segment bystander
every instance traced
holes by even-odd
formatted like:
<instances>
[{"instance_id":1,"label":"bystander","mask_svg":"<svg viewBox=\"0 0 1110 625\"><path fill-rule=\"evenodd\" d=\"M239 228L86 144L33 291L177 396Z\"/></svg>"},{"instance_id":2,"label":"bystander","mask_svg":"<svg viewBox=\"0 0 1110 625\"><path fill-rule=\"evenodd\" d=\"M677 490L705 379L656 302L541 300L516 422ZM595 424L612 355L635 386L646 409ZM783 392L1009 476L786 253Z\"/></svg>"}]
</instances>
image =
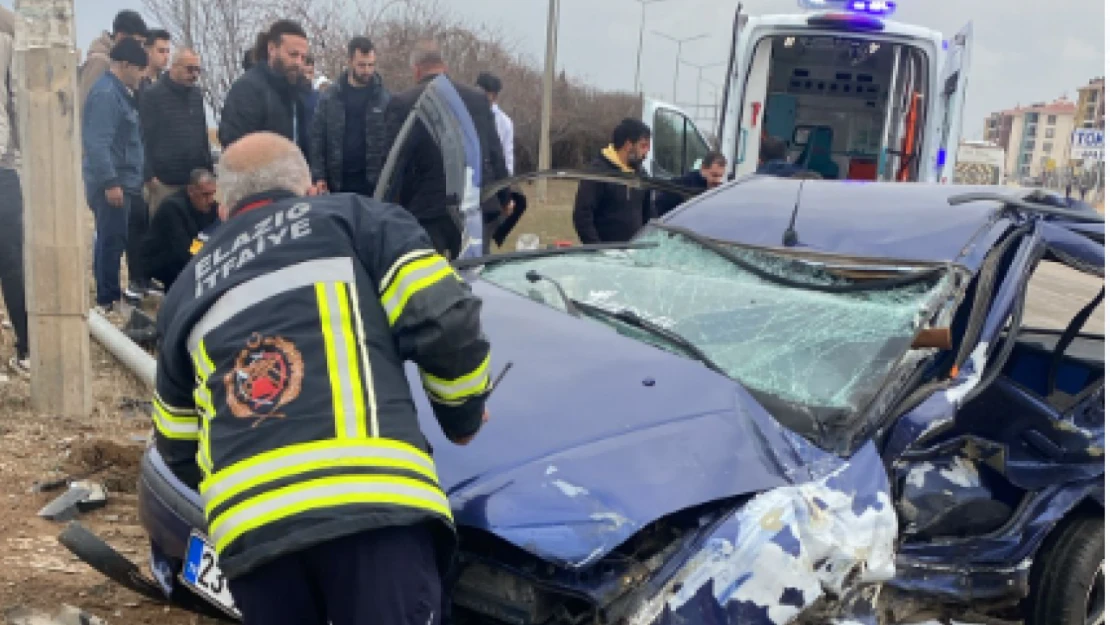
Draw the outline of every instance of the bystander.
<instances>
[{"instance_id":1,"label":"bystander","mask_svg":"<svg viewBox=\"0 0 1110 625\"><path fill-rule=\"evenodd\" d=\"M110 67L110 60L109 56L111 48L122 39L134 38L144 42L147 35L147 27L140 14L132 10L122 10L114 17L111 33L105 32L90 44L84 63L81 67L79 75L79 106L83 107L89 92L96 83Z\"/></svg>"},{"instance_id":2,"label":"bystander","mask_svg":"<svg viewBox=\"0 0 1110 625\"><path fill-rule=\"evenodd\" d=\"M348 43L348 69L321 96L318 114L313 118L309 159L315 185L320 192L348 192L371 196L377 184L379 175L389 148L385 135L385 112L390 96L376 70L376 51L371 40L364 36L357 36Z\"/></svg>"},{"instance_id":3,"label":"bystander","mask_svg":"<svg viewBox=\"0 0 1110 625\"><path fill-rule=\"evenodd\" d=\"M166 197L177 191L188 182L191 172L196 169L214 170L203 98L197 83L202 71L201 60L197 53L187 47L176 51L170 69L148 91L140 103L140 109L146 155L145 175L147 199L152 210L156 211Z\"/></svg>"},{"instance_id":4,"label":"bystander","mask_svg":"<svg viewBox=\"0 0 1110 625\"><path fill-rule=\"evenodd\" d=\"M129 217L138 213L131 210L132 203L140 203L146 216L142 195L144 160L140 123L132 95L144 73L147 63L146 52L137 40L126 38L115 44L110 53L111 67L90 90L82 115L83 175L87 200L95 215L96 233L93 254L93 266L96 283L96 304L103 314L111 312L124 295L120 285L120 261L129 242ZM136 253L128 253L129 277L137 282L146 280Z\"/></svg>"},{"instance_id":5,"label":"bystander","mask_svg":"<svg viewBox=\"0 0 1110 625\"><path fill-rule=\"evenodd\" d=\"M204 237L218 222L218 207L215 199L217 186L214 174L205 169L197 169L191 172L186 186L166 197L153 216L149 232L142 246L143 261L151 277L162 283L167 293L193 256L202 246Z\"/></svg>"},{"instance_id":6,"label":"bystander","mask_svg":"<svg viewBox=\"0 0 1110 625\"><path fill-rule=\"evenodd\" d=\"M454 218L447 213L446 178L442 155L432 136L422 124L418 124L406 142L400 167L406 172L402 179L398 202L413 214L428 233L437 252L456 258L462 249L461 233ZM418 85L391 98L386 113L387 145L392 146L399 136L401 126L421 96L428 83L448 71L445 60L434 42L421 41L410 59ZM479 91L452 80L451 83L459 95L472 119L479 138L483 164L481 180L485 185L508 177L503 153L488 99ZM505 189L497 194L504 212L511 212L513 206L509 190Z\"/></svg>"},{"instance_id":7,"label":"bystander","mask_svg":"<svg viewBox=\"0 0 1110 625\"><path fill-rule=\"evenodd\" d=\"M700 169L689 172L683 176L674 178L671 182L688 188L699 193L720 186L723 182L727 165L727 158L721 152L711 151L702 158ZM661 217L669 212L684 202L685 198L676 193L660 192L655 198L656 216Z\"/></svg>"},{"instance_id":8,"label":"bystander","mask_svg":"<svg viewBox=\"0 0 1110 625\"><path fill-rule=\"evenodd\" d=\"M145 46L148 57L148 66L137 93L140 99L146 90L158 81L169 63L171 51L171 35L164 29L150 29L147 34Z\"/></svg>"},{"instance_id":9,"label":"bystander","mask_svg":"<svg viewBox=\"0 0 1110 625\"><path fill-rule=\"evenodd\" d=\"M584 244L623 242L630 240L654 215L650 193L620 184L583 180L579 185L574 204L573 221L580 240ZM626 118L614 130L611 144L602 150L590 165L591 170L611 174L641 174L641 166L650 149L651 129L638 119Z\"/></svg>"},{"instance_id":10,"label":"bystander","mask_svg":"<svg viewBox=\"0 0 1110 625\"><path fill-rule=\"evenodd\" d=\"M30 377L28 324L25 291L23 220L23 200L19 173L20 159L18 147L18 133L12 75L14 45L15 15L9 10L0 6L0 72L4 73L0 85L0 221L4 226L0 231L0 288L15 335L15 353L8 362L12 370L23 377Z\"/></svg>"},{"instance_id":11,"label":"bystander","mask_svg":"<svg viewBox=\"0 0 1110 625\"><path fill-rule=\"evenodd\" d=\"M301 97L300 85L303 80L303 64L308 52L307 36L301 25L289 20L279 20L272 25L255 50L255 65L233 84L226 98L220 121L218 134L220 143L225 150L238 139L253 132L269 131L288 138L300 146L304 154L308 154L308 118L306 108Z\"/></svg>"},{"instance_id":12,"label":"bystander","mask_svg":"<svg viewBox=\"0 0 1110 625\"><path fill-rule=\"evenodd\" d=\"M488 72L482 72L477 79L477 85L487 96L493 113L497 136L503 152L507 176L511 177L514 173L514 126L512 120L500 107L497 101L502 90L502 82L498 76ZM483 207L483 250L489 254L495 233L510 215L510 211L503 211L498 198L490 198Z\"/></svg>"}]
</instances>

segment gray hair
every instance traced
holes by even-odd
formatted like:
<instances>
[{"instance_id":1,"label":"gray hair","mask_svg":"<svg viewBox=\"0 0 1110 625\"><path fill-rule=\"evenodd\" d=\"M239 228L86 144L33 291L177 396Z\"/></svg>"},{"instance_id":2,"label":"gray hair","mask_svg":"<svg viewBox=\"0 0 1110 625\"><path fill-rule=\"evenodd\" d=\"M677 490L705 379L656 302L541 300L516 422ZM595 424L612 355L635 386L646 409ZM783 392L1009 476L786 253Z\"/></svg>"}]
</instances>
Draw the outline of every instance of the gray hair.
<instances>
[{"instance_id":1,"label":"gray hair","mask_svg":"<svg viewBox=\"0 0 1110 625\"><path fill-rule=\"evenodd\" d=\"M188 186L196 186L198 185L216 181L215 174L207 169L203 168L196 168L191 171L188 180Z\"/></svg>"},{"instance_id":2,"label":"gray hair","mask_svg":"<svg viewBox=\"0 0 1110 625\"><path fill-rule=\"evenodd\" d=\"M445 60L436 42L432 40L420 40L416 45L410 57L410 62L412 67L427 69L445 66Z\"/></svg>"},{"instance_id":3,"label":"gray hair","mask_svg":"<svg viewBox=\"0 0 1110 625\"><path fill-rule=\"evenodd\" d=\"M311 185L311 173L303 155L299 150L292 150L277 156L263 166L245 171L237 171L228 167L223 161L216 167L224 204L233 209L246 198L258 194L276 190L285 190L302 197Z\"/></svg>"}]
</instances>

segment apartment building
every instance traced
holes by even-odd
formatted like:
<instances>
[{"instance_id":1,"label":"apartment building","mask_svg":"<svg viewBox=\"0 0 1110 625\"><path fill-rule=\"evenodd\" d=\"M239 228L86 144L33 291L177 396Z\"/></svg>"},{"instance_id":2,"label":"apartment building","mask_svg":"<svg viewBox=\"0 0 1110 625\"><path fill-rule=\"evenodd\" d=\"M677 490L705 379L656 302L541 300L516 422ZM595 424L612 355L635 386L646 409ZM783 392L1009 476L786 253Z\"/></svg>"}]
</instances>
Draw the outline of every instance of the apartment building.
<instances>
[{"instance_id":1,"label":"apartment building","mask_svg":"<svg viewBox=\"0 0 1110 625\"><path fill-rule=\"evenodd\" d=\"M1006 154L1005 176L1007 180L1018 182L1031 178L1038 178L1057 167L1064 167L1070 162L1071 134L1074 129L1077 109L1076 104L1065 99L1060 99L1049 103L1040 103L991 114L984 122L984 139L1003 147Z\"/></svg>"},{"instance_id":2,"label":"apartment building","mask_svg":"<svg viewBox=\"0 0 1110 625\"><path fill-rule=\"evenodd\" d=\"M1079 92L1075 124L1076 128L1090 128L1105 129L1105 81L1103 77L1091 79L1087 85L1079 88Z\"/></svg>"}]
</instances>

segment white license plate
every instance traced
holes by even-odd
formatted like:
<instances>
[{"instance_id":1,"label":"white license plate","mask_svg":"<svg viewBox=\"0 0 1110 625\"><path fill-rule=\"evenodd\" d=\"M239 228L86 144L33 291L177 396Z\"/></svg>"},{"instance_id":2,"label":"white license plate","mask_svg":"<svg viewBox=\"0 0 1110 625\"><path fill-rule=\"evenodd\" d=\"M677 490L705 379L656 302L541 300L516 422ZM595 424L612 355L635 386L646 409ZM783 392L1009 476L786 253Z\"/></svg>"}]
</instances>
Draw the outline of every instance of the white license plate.
<instances>
[{"instance_id":1,"label":"white license plate","mask_svg":"<svg viewBox=\"0 0 1110 625\"><path fill-rule=\"evenodd\" d=\"M184 565L180 577L184 583L212 604L235 618L239 618L240 614L235 606L227 581L218 565L216 551L207 541L204 536L194 531L189 540Z\"/></svg>"}]
</instances>

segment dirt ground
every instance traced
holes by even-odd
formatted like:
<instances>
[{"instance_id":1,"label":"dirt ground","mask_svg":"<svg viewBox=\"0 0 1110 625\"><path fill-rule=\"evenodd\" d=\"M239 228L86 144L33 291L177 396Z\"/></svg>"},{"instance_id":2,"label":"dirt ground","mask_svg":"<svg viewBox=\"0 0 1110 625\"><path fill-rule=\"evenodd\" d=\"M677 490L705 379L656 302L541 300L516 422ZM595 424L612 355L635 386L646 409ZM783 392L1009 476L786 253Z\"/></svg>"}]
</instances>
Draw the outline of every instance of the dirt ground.
<instances>
[{"instance_id":1,"label":"dirt ground","mask_svg":"<svg viewBox=\"0 0 1110 625\"><path fill-rule=\"evenodd\" d=\"M147 542L136 515L135 476L145 437L149 435L148 391L94 341L93 352L96 408L86 421L32 414L29 405L29 384L10 375L0 383L0 624L7 622L3 615L17 606L55 612L63 603L76 606L104 619L109 625L130 624L187 625L215 622L151 602L114 584L70 555L55 539L65 525L38 518L38 510L61 492L33 493L32 486L38 481L106 466L94 476L109 488L108 506L82 515L78 520L147 571ZM1036 278L1030 302L1038 321L1056 321L1060 328L1099 289L1100 281L1084 276L1051 274ZM574 183L552 182L546 207L535 200L503 250L515 249L515 237L522 233L538 234L544 245L562 239L575 240L570 210L576 187ZM11 330L0 331L0 362L6 362L13 352ZM1102 331L1102 314L1098 314L1092 329ZM537 197L535 188L523 189L530 199Z\"/></svg>"},{"instance_id":2,"label":"dirt ground","mask_svg":"<svg viewBox=\"0 0 1110 625\"><path fill-rule=\"evenodd\" d=\"M37 517L38 511L63 491L32 493L34 483L107 466L105 470L92 476L107 486L109 501L103 509L81 514L78 520L147 572L147 541L137 518L135 478L145 439L149 435L148 390L93 341L95 411L89 419L81 421L31 413L29 401L30 384L9 373L7 381L0 381L0 624L8 623L4 615L17 606L54 612L63 604L73 605L105 620L109 624L189 625L217 622L151 602L114 584L71 555L56 539L66 525ZM545 244L561 238L575 239L569 213L576 188L575 184L551 183L547 210L534 205L515 231L538 233ZM10 330L0 331L0 362L6 363L15 351ZM515 249L515 236L504 248ZM533 198L536 190L529 188L524 191Z\"/></svg>"}]
</instances>

